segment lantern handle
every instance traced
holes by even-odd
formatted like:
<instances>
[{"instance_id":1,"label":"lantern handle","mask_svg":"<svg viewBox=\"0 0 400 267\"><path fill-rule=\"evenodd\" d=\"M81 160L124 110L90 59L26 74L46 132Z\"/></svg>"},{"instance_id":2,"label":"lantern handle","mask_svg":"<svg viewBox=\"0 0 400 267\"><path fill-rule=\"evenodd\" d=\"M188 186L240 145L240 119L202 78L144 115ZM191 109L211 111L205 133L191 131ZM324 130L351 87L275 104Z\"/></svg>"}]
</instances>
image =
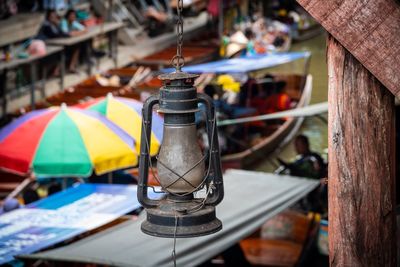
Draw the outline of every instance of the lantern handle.
<instances>
[{"instance_id":1,"label":"lantern handle","mask_svg":"<svg viewBox=\"0 0 400 267\"><path fill-rule=\"evenodd\" d=\"M148 198L148 182L149 160L149 155L151 136L152 118L153 106L159 103L159 95L152 95L144 102L142 110L142 121L141 140L140 149L139 170L139 174L138 189L137 193L138 201L146 208L156 207L158 202L159 201Z\"/></svg>"},{"instance_id":2,"label":"lantern handle","mask_svg":"<svg viewBox=\"0 0 400 267\"><path fill-rule=\"evenodd\" d=\"M222 200L224 196L223 182L223 178L220 157L218 137L216 123L215 109L213 99L207 95L202 93L198 93L197 97L199 101L207 106L206 112L208 129L207 128L208 138L209 142L213 142L209 145L211 152L211 156L209 160L209 164L212 164L212 169L213 181L215 188L212 193L207 199L206 204L214 205L218 205Z\"/></svg>"}]
</instances>

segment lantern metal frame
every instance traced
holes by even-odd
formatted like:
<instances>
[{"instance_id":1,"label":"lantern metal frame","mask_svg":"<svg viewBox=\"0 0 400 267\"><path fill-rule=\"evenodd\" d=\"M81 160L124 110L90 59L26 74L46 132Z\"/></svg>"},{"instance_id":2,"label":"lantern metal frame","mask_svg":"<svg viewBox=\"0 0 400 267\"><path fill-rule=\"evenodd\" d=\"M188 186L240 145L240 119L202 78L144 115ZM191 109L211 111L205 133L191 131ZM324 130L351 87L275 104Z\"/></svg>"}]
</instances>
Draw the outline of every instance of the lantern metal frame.
<instances>
[{"instance_id":1,"label":"lantern metal frame","mask_svg":"<svg viewBox=\"0 0 400 267\"><path fill-rule=\"evenodd\" d=\"M144 233L160 237L194 237L214 233L222 229L222 222L216 218L215 208L222 200L224 195L223 182L214 104L210 97L201 93L197 93L193 83L197 75L176 71L176 72L159 76L163 83L160 93L149 97L144 103L142 113L142 123L140 160L139 167L138 200L147 211L147 218L142 224L141 228ZM151 160L149 152L151 133L153 108L158 104L159 112L164 114L169 123L180 125L193 123L194 114L198 112L198 103L204 104L206 108L206 122L209 147L202 160L208 160L208 166L202 182L198 187L194 187L192 191L182 194L172 192L165 188L166 197L160 200L156 200L148 198L148 172L151 167ZM205 198L195 198L194 193L205 187L206 194ZM184 174L178 178L183 178L189 170Z\"/></svg>"}]
</instances>

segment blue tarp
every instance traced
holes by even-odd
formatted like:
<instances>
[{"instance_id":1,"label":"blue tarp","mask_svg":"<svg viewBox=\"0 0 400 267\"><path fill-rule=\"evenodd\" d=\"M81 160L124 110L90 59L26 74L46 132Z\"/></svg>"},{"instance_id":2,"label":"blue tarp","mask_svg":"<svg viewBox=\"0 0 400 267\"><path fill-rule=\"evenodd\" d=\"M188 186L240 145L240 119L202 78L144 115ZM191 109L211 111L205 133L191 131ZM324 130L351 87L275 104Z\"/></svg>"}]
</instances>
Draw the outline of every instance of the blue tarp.
<instances>
[{"instance_id":1,"label":"blue tarp","mask_svg":"<svg viewBox=\"0 0 400 267\"><path fill-rule=\"evenodd\" d=\"M13 255L24 254L28 254L43 249L71 238L85 232L106 224L125 214L126 214L140 207L137 197L137 186L96 184L81 184L77 186L55 194L51 196L28 205L23 208L6 213L0 216L0 265L13 260ZM156 198L155 194L149 191L150 198Z\"/></svg>"},{"instance_id":2,"label":"blue tarp","mask_svg":"<svg viewBox=\"0 0 400 267\"><path fill-rule=\"evenodd\" d=\"M310 52L288 52L284 53L279 53L247 56L239 58L221 60L207 63L200 64L184 67L183 71L190 73L218 73L216 74L225 73L245 73L249 72L268 68L276 66L298 60L298 59L305 58L310 56ZM170 68L163 71L166 72L170 72L174 70Z\"/></svg>"}]
</instances>

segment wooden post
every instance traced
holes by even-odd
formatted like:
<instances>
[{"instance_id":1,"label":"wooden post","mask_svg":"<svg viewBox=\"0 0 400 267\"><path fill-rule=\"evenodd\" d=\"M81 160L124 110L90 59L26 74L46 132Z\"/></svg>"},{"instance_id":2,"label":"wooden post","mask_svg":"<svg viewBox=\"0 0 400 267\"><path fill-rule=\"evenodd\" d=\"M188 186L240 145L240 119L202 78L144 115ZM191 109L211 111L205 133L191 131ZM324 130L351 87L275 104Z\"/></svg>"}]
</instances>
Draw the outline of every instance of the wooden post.
<instances>
[{"instance_id":1,"label":"wooden post","mask_svg":"<svg viewBox=\"0 0 400 267\"><path fill-rule=\"evenodd\" d=\"M329 82L329 182L329 250L331 266L396 266L396 247L395 204L395 127L394 96L336 40L331 35L328 39L328 49L327 53Z\"/></svg>"}]
</instances>

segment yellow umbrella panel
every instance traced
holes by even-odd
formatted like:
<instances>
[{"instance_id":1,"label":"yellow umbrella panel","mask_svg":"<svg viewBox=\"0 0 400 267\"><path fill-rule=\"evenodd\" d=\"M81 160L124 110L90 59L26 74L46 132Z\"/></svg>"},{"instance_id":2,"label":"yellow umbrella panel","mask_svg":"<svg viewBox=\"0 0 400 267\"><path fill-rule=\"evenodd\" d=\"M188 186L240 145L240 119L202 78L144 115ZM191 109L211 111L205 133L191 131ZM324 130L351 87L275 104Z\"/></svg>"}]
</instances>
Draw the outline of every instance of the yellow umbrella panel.
<instances>
[{"instance_id":1,"label":"yellow umbrella panel","mask_svg":"<svg viewBox=\"0 0 400 267\"><path fill-rule=\"evenodd\" d=\"M141 128L142 120L141 114L143 103L134 99L119 97L113 97L110 93L107 97L97 98L86 103L79 105L80 107L98 112L102 114L129 134L133 138L136 140L136 147L137 151L140 151ZM163 118L156 113L153 113L151 138L150 147L150 155L153 156L157 155L162 141L163 131Z\"/></svg>"}]
</instances>

